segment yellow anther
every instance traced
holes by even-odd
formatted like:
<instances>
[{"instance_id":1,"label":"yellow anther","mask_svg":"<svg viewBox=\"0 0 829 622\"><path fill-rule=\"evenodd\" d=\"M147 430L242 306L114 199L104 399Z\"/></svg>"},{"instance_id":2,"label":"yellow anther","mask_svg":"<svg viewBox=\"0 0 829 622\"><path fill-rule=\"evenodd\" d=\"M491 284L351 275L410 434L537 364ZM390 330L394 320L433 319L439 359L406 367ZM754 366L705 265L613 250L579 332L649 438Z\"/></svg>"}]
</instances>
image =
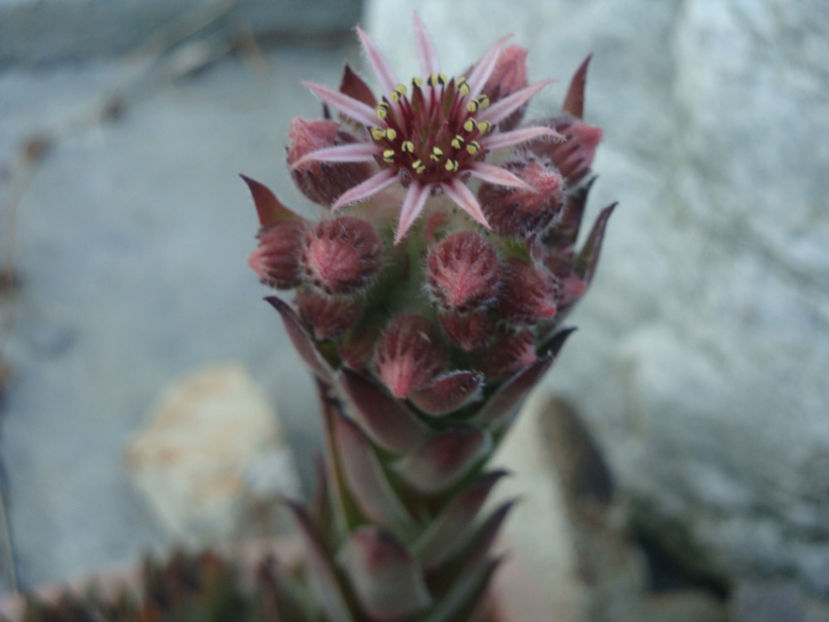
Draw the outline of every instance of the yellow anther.
<instances>
[{"instance_id":1,"label":"yellow anther","mask_svg":"<svg viewBox=\"0 0 829 622\"><path fill-rule=\"evenodd\" d=\"M492 127L492 126L491 122L487 121L479 121L481 122L477 122L477 128L480 133L486 133L490 131Z\"/></svg>"},{"instance_id":2,"label":"yellow anther","mask_svg":"<svg viewBox=\"0 0 829 622\"><path fill-rule=\"evenodd\" d=\"M404 152L413 153L414 151L414 145L412 141L404 141L401 146L401 150Z\"/></svg>"},{"instance_id":3,"label":"yellow anther","mask_svg":"<svg viewBox=\"0 0 829 622\"><path fill-rule=\"evenodd\" d=\"M386 137L386 131L382 128L376 127L372 127L371 132L372 138L377 141L378 141Z\"/></svg>"},{"instance_id":4,"label":"yellow anther","mask_svg":"<svg viewBox=\"0 0 829 622\"><path fill-rule=\"evenodd\" d=\"M477 100L473 100L468 102L466 108L468 112L472 112L473 113L477 111L479 106Z\"/></svg>"},{"instance_id":5,"label":"yellow anther","mask_svg":"<svg viewBox=\"0 0 829 622\"><path fill-rule=\"evenodd\" d=\"M464 124L464 130L468 132L471 132L476 128L477 124L475 120L473 119L468 119ZM470 104L472 103L471 101Z\"/></svg>"},{"instance_id":6,"label":"yellow anther","mask_svg":"<svg viewBox=\"0 0 829 622\"><path fill-rule=\"evenodd\" d=\"M433 148L432 152L429 157L434 161L438 162L443 155L443 150L436 146Z\"/></svg>"},{"instance_id":7,"label":"yellow anther","mask_svg":"<svg viewBox=\"0 0 829 622\"><path fill-rule=\"evenodd\" d=\"M419 174L423 173L426 169L426 166L422 163L423 162L419 159L412 162L412 167L415 172Z\"/></svg>"},{"instance_id":8,"label":"yellow anther","mask_svg":"<svg viewBox=\"0 0 829 622\"><path fill-rule=\"evenodd\" d=\"M441 86L445 85L448 81L448 77L444 73L440 73L437 77L438 82Z\"/></svg>"},{"instance_id":9,"label":"yellow anther","mask_svg":"<svg viewBox=\"0 0 829 622\"><path fill-rule=\"evenodd\" d=\"M487 108L490 104L490 100L486 94L480 94L475 99L478 103L479 109L483 109Z\"/></svg>"},{"instance_id":10,"label":"yellow anther","mask_svg":"<svg viewBox=\"0 0 829 622\"><path fill-rule=\"evenodd\" d=\"M379 119L383 120L387 117L389 108L389 104L386 102L382 102L378 104L376 110L376 114Z\"/></svg>"},{"instance_id":11,"label":"yellow anther","mask_svg":"<svg viewBox=\"0 0 829 622\"><path fill-rule=\"evenodd\" d=\"M464 77L462 77L457 80L456 85L458 91L463 95L469 95L470 90L467 79Z\"/></svg>"},{"instance_id":12,"label":"yellow anther","mask_svg":"<svg viewBox=\"0 0 829 622\"><path fill-rule=\"evenodd\" d=\"M473 140L466 146L466 150L470 153L468 154L475 155L480 149L480 145L477 140Z\"/></svg>"},{"instance_id":13,"label":"yellow anther","mask_svg":"<svg viewBox=\"0 0 829 622\"><path fill-rule=\"evenodd\" d=\"M417 88L421 87L423 83L421 78L417 77L413 77L411 83L412 81L412 88Z\"/></svg>"},{"instance_id":14,"label":"yellow anther","mask_svg":"<svg viewBox=\"0 0 829 622\"><path fill-rule=\"evenodd\" d=\"M407 87L403 84L401 83L396 86L393 92L395 94L399 97L404 97L407 93Z\"/></svg>"},{"instance_id":15,"label":"yellow anther","mask_svg":"<svg viewBox=\"0 0 829 622\"><path fill-rule=\"evenodd\" d=\"M452 147L459 150L464 142L464 138L461 135L457 134L451 141L450 143Z\"/></svg>"},{"instance_id":16,"label":"yellow anther","mask_svg":"<svg viewBox=\"0 0 829 622\"><path fill-rule=\"evenodd\" d=\"M389 141L393 141L397 138L397 133L393 128L389 128L385 130L385 139L386 137Z\"/></svg>"},{"instance_id":17,"label":"yellow anther","mask_svg":"<svg viewBox=\"0 0 829 622\"><path fill-rule=\"evenodd\" d=\"M385 162L390 163L394 161L395 151L392 149L388 149L383 151L382 157Z\"/></svg>"},{"instance_id":18,"label":"yellow anther","mask_svg":"<svg viewBox=\"0 0 829 622\"><path fill-rule=\"evenodd\" d=\"M459 166L459 164L457 160L449 159L446 162L445 167L447 171L453 172L458 170Z\"/></svg>"}]
</instances>

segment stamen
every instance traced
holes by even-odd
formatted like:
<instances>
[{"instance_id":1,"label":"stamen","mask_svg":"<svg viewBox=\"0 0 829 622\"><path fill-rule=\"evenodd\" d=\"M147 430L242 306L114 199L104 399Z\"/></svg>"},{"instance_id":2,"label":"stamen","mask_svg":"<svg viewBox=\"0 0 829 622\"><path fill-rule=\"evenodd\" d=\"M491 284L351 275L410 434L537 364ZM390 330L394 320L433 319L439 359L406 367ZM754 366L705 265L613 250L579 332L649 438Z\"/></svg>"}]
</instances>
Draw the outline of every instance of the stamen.
<instances>
[{"instance_id":1,"label":"stamen","mask_svg":"<svg viewBox=\"0 0 829 622\"><path fill-rule=\"evenodd\" d=\"M467 103L467 112L475 112L487 108L490 104L490 100L486 94L481 94L474 98L474 99Z\"/></svg>"},{"instance_id":2,"label":"stamen","mask_svg":"<svg viewBox=\"0 0 829 622\"><path fill-rule=\"evenodd\" d=\"M388 150L384 150L382 156L384 161L388 163L392 163L394 161L395 151L392 149L386 149Z\"/></svg>"},{"instance_id":3,"label":"stamen","mask_svg":"<svg viewBox=\"0 0 829 622\"><path fill-rule=\"evenodd\" d=\"M445 166L446 170L450 172L454 172L458 170L459 166L459 164L457 160L449 159L447 159Z\"/></svg>"},{"instance_id":4,"label":"stamen","mask_svg":"<svg viewBox=\"0 0 829 622\"><path fill-rule=\"evenodd\" d=\"M397 136L397 132L393 128L389 128L385 130L385 136L389 141L393 141L395 140Z\"/></svg>"},{"instance_id":5,"label":"stamen","mask_svg":"<svg viewBox=\"0 0 829 622\"><path fill-rule=\"evenodd\" d=\"M475 155L479 151L481 147L477 140L472 140L466 147L466 149L470 155Z\"/></svg>"},{"instance_id":6,"label":"stamen","mask_svg":"<svg viewBox=\"0 0 829 622\"><path fill-rule=\"evenodd\" d=\"M385 120L387 116L390 107L387 102L381 102L377 105L376 112L377 117L381 120Z\"/></svg>"},{"instance_id":7,"label":"stamen","mask_svg":"<svg viewBox=\"0 0 829 622\"><path fill-rule=\"evenodd\" d=\"M470 118L465 122L463 127L465 131L470 132L474 131L477 127L477 123L474 119Z\"/></svg>"},{"instance_id":8,"label":"stamen","mask_svg":"<svg viewBox=\"0 0 829 622\"><path fill-rule=\"evenodd\" d=\"M403 142L400 149L404 152L413 153L414 151L414 145L412 141L406 141Z\"/></svg>"},{"instance_id":9,"label":"stamen","mask_svg":"<svg viewBox=\"0 0 829 622\"><path fill-rule=\"evenodd\" d=\"M456 85L458 92L464 95L468 95L470 91L468 81L466 77L462 77L457 80Z\"/></svg>"},{"instance_id":10,"label":"stamen","mask_svg":"<svg viewBox=\"0 0 829 622\"><path fill-rule=\"evenodd\" d=\"M401 98L406 96L407 92L407 89L405 85L401 83L402 84L398 84L392 92L391 95L392 100L396 102Z\"/></svg>"},{"instance_id":11,"label":"stamen","mask_svg":"<svg viewBox=\"0 0 829 622\"><path fill-rule=\"evenodd\" d=\"M437 77L438 83L442 86L443 86L448 82L448 78L445 73L440 73Z\"/></svg>"},{"instance_id":12,"label":"stamen","mask_svg":"<svg viewBox=\"0 0 829 622\"><path fill-rule=\"evenodd\" d=\"M440 160L440 159L443 155L443 150L436 146L434 146L432 152L429 157L434 161L436 162Z\"/></svg>"},{"instance_id":13,"label":"stamen","mask_svg":"<svg viewBox=\"0 0 829 622\"><path fill-rule=\"evenodd\" d=\"M385 129L377 127L373 127L370 129L372 137L375 141L379 141L386 137L387 133Z\"/></svg>"},{"instance_id":14,"label":"stamen","mask_svg":"<svg viewBox=\"0 0 829 622\"><path fill-rule=\"evenodd\" d=\"M459 150L464 142L464 138L459 134L457 134L451 141L450 143L452 147Z\"/></svg>"},{"instance_id":15,"label":"stamen","mask_svg":"<svg viewBox=\"0 0 829 622\"><path fill-rule=\"evenodd\" d=\"M422 87L423 82L421 78L417 77L413 77L411 81L413 89Z\"/></svg>"},{"instance_id":16,"label":"stamen","mask_svg":"<svg viewBox=\"0 0 829 622\"><path fill-rule=\"evenodd\" d=\"M488 132L492 129L492 123L488 121L476 121L478 132L484 134Z\"/></svg>"},{"instance_id":17,"label":"stamen","mask_svg":"<svg viewBox=\"0 0 829 622\"><path fill-rule=\"evenodd\" d=\"M412 168L416 173L421 174L426 170L426 166L424 165L420 159L418 159L411 163Z\"/></svg>"}]
</instances>

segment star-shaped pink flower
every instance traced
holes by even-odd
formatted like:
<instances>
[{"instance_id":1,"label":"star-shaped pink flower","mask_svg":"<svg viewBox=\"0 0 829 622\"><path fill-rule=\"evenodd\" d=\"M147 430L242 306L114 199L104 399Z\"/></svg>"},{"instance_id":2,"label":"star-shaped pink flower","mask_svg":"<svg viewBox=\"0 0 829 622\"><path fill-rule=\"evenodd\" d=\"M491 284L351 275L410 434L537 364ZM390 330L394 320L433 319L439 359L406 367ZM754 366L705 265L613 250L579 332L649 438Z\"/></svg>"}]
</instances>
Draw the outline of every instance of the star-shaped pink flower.
<instances>
[{"instance_id":1,"label":"star-shaped pink flower","mask_svg":"<svg viewBox=\"0 0 829 622\"><path fill-rule=\"evenodd\" d=\"M479 224L490 228L479 201L466 184L472 176L492 184L532 191L531 187L510 171L485 161L491 151L542 138L561 138L552 128L539 126L500 132L499 124L521 108L552 80L546 80L527 86L491 102L483 91L492 77L507 37L501 39L462 77L450 78L440 73L434 48L422 23L415 13L414 26L422 76L413 78L408 86L401 83L366 33L358 28L357 32L382 89L382 96L376 101L360 83L361 97L309 83L304 84L326 103L365 128L365 140L311 150L292 163L293 170L314 161L338 163L376 162L380 170L342 193L332 206L332 211L367 198L397 182L407 188L395 234L395 244L399 243L423 210L429 196L442 192Z\"/></svg>"}]
</instances>

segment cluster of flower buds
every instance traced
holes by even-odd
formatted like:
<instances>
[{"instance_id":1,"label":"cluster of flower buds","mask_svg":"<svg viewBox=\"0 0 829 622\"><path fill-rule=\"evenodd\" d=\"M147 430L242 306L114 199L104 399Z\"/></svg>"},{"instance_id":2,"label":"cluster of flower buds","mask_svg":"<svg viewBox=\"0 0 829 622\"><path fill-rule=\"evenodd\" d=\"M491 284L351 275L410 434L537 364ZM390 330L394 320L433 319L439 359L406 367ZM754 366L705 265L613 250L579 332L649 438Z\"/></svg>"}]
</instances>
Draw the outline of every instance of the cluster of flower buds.
<instances>
[{"instance_id":1,"label":"cluster of flower buds","mask_svg":"<svg viewBox=\"0 0 829 622\"><path fill-rule=\"evenodd\" d=\"M296 291L292 306L272 296L294 346L329 394L324 404L342 404L326 421L333 453L328 481L352 539L338 543L363 609L378 619L405 617L425 608L424 585L418 582L398 591L411 599L377 602L385 576L365 559L395 559L393 572L427 579L447 569L441 565L453 522L430 516L416 528L404 500L419 494L429 497L417 510L429 514L468 495L478 500L458 515L470 521L483 499L457 485L473 482L524 397L548 368L569 333L559 325L593 278L612 205L601 212L581 248L576 245L592 180L589 173L602 131L583 122L584 88L589 56L573 77L559 113L526 126L520 125L530 99L550 81L527 84L526 50L501 40L461 76L449 77L440 72L427 32L414 17L421 74L402 84L364 32L357 30L382 89L379 96L347 65L338 91L312 83L306 86L324 102L325 120L292 122L287 159L294 181L307 198L327 209L320 222L309 222L283 206L267 187L247 178L262 226L250 265L267 286ZM303 510L294 509L312 547L323 548ZM356 529L363 521L384 527L383 536ZM341 620L342 610L333 605L328 616ZM384 477L394 471L393 484Z\"/></svg>"}]
</instances>

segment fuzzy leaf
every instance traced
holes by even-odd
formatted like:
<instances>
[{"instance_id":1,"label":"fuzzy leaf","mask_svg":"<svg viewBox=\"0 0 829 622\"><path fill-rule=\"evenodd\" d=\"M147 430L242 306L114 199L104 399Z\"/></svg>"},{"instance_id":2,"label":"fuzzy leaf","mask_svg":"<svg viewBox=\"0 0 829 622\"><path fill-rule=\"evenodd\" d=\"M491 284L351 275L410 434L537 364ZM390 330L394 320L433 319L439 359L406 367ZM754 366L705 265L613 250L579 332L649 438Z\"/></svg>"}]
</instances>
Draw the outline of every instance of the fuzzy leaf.
<instances>
[{"instance_id":1,"label":"fuzzy leaf","mask_svg":"<svg viewBox=\"0 0 829 622\"><path fill-rule=\"evenodd\" d=\"M569 257L576 242L582 224L582 220L590 190L597 177L593 176L570 193L565 202L557 224L552 228L550 241L548 245L560 251L566 251Z\"/></svg>"},{"instance_id":2,"label":"fuzzy leaf","mask_svg":"<svg viewBox=\"0 0 829 622\"><path fill-rule=\"evenodd\" d=\"M578 254L574 262L574 268L577 274L589 284L594 276L599 261L602 244L608 220L618 203L613 203L602 210L596 220L585 244Z\"/></svg>"},{"instance_id":3,"label":"fuzzy leaf","mask_svg":"<svg viewBox=\"0 0 829 622\"><path fill-rule=\"evenodd\" d=\"M415 543L413 547L425 568L429 569L442 563L456 553L462 542L458 538L458 534L463 532L473 521L494 485L508 472L502 470L496 470L481 476L449 501Z\"/></svg>"},{"instance_id":4,"label":"fuzzy leaf","mask_svg":"<svg viewBox=\"0 0 829 622\"><path fill-rule=\"evenodd\" d=\"M397 400L388 395L384 389L370 379L352 370L343 367L340 373L341 384L354 409L355 417L372 440L384 449L397 453L408 451L423 439L428 429L418 420L416 415Z\"/></svg>"},{"instance_id":5,"label":"fuzzy leaf","mask_svg":"<svg viewBox=\"0 0 829 622\"><path fill-rule=\"evenodd\" d=\"M309 574L308 578L309 584L315 595L329 619L346 622L354 622L355 620L344 593L331 558L320 536L306 511L299 503L289 500L285 502L293 514L300 534L306 548Z\"/></svg>"},{"instance_id":6,"label":"fuzzy leaf","mask_svg":"<svg viewBox=\"0 0 829 622\"><path fill-rule=\"evenodd\" d=\"M395 464L396 471L410 484L421 492L431 494L444 490L462 478L477 461L488 452L492 444L489 434L475 427L467 425L461 425L446 431L435 434Z\"/></svg>"},{"instance_id":7,"label":"fuzzy leaf","mask_svg":"<svg viewBox=\"0 0 829 622\"><path fill-rule=\"evenodd\" d=\"M338 560L346 570L361 605L371 619L380 622L388 622L413 615L431 604L432 599L426 587L422 569L403 544L390 534L375 526L364 526L357 529L338 555Z\"/></svg>"},{"instance_id":8,"label":"fuzzy leaf","mask_svg":"<svg viewBox=\"0 0 829 622\"><path fill-rule=\"evenodd\" d=\"M251 193L257 212L258 218L262 227L267 227L279 221L288 220L301 220L301 217L283 205L277 198L270 189L263 184L240 173L240 176L247 185Z\"/></svg>"},{"instance_id":9,"label":"fuzzy leaf","mask_svg":"<svg viewBox=\"0 0 829 622\"><path fill-rule=\"evenodd\" d=\"M583 117L584 105L584 94L586 81L587 71L592 56L592 52L582 63L574 75L570 83L562 108L565 111L580 119Z\"/></svg>"},{"instance_id":10,"label":"fuzzy leaf","mask_svg":"<svg viewBox=\"0 0 829 622\"><path fill-rule=\"evenodd\" d=\"M346 63L344 69L340 85L340 92L366 104L372 108L376 107L376 99L371 89L359 75L353 71L348 63Z\"/></svg>"},{"instance_id":11,"label":"fuzzy leaf","mask_svg":"<svg viewBox=\"0 0 829 622\"><path fill-rule=\"evenodd\" d=\"M455 371L442 374L426 386L413 392L409 397L419 409L431 415L441 415L449 413L460 408L480 395L480 391L484 383L484 376L479 371Z\"/></svg>"},{"instance_id":12,"label":"fuzzy leaf","mask_svg":"<svg viewBox=\"0 0 829 622\"><path fill-rule=\"evenodd\" d=\"M265 298L280 314L289 337L300 356L316 375L326 380L330 381L332 377L332 372L328 364L317 350L310 336L291 307L276 296L270 296Z\"/></svg>"},{"instance_id":13,"label":"fuzzy leaf","mask_svg":"<svg viewBox=\"0 0 829 622\"><path fill-rule=\"evenodd\" d=\"M405 529L412 526L413 520L393 490L369 441L357 426L343 415L334 415L334 434L338 447L338 455L344 478L354 498L367 518L376 523L396 529Z\"/></svg>"}]
</instances>

